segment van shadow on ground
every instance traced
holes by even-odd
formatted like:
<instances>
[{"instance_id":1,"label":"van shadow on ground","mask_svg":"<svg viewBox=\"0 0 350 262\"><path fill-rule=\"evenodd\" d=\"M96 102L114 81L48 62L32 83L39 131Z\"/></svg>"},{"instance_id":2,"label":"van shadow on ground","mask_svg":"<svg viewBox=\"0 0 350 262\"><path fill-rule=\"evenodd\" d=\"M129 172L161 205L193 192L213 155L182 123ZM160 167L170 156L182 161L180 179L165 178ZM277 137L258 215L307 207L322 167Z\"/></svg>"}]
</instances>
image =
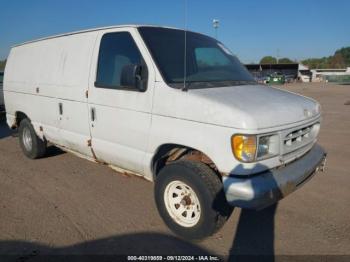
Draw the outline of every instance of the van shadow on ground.
<instances>
[{"instance_id":1,"label":"van shadow on ground","mask_svg":"<svg viewBox=\"0 0 350 262\"><path fill-rule=\"evenodd\" d=\"M0 115L0 139L5 138L12 135L12 130L10 130L6 123L6 121L3 117L3 116Z\"/></svg>"},{"instance_id":2,"label":"van shadow on ground","mask_svg":"<svg viewBox=\"0 0 350 262\"><path fill-rule=\"evenodd\" d=\"M247 261L248 256L252 260L256 259L258 261L267 261L271 262L275 261L274 256L274 235L275 231L274 226L274 219L277 207L276 204L260 211L248 210L241 210L241 212L235 236L229 253L230 255L230 261Z\"/></svg>"},{"instance_id":3,"label":"van shadow on ground","mask_svg":"<svg viewBox=\"0 0 350 262\"><path fill-rule=\"evenodd\" d=\"M239 222L237 231L230 252L230 257L221 256L203 248L197 244L188 242L176 237L158 233L141 233L116 236L97 240L89 241L74 245L60 248L55 248L35 243L22 241L0 241L0 261L17 261L21 262L56 261L124 261L126 257L118 257L118 255L129 255L133 256L140 255L191 255L214 256L221 261L274 261L273 250L273 215L275 211L275 206L259 212L255 211L242 211Z\"/></svg>"},{"instance_id":4,"label":"van shadow on ground","mask_svg":"<svg viewBox=\"0 0 350 262\"><path fill-rule=\"evenodd\" d=\"M229 261L267 261L271 262L275 261L274 248L275 222L275 216L277 208L277 203L258 211L254 210L242 209L240 215L235 235L229 253L230 257ZM262 185L253 179L251 185L253 189L254 196L258 195ZM237 170L242 171L244 165L238 165L232 172L233 174L237 173ZM277 183L273 178L270 182L270 186L278 188ZM266 170L262 176L271 177L272 173ZM282 196L282 193L279 189L274 192L275 195ZM260 164L256 164L260 167L269 170ZM269 197L271 197L271 192L269 192ZM229 183L224 185L228 187Z\"/></svg>"},{"instance_id":5,"label":"van shadow on ground","mask_svg":"<svg viewBox=\"0 0 350 262\"><path fill-rule=\"evenodd\" d=\"M45 155L43 158L53 157L56 156L61 155L66 153L66 152L55 146L51 145L50 144L47 148Z\"/></svg>"},{"instance_id":6,"label":"van shadow on ground","mask_svg":"<svg viewBox=\"0 0 350 262\"><path fill-rule=\"evenodd\" d=\"M139 233L137 234L123 235L86 242L71 246L60 248L52 248L42 245L28 242L14 241L0 241L0 260L3 261L80 261L118 261L118 255L133 255L131 256L141 255L214 255L212 253L194 244L187 242L176 237L157 233Z\"/></svg>"}]
</instances>

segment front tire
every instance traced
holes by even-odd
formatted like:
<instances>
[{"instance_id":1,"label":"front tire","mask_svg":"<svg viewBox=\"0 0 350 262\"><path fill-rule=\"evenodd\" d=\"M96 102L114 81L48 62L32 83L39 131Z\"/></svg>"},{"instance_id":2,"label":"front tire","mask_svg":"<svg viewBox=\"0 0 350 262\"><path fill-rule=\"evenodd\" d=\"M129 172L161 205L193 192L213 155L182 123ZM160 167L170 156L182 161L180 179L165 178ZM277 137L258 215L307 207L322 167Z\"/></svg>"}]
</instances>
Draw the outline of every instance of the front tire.
<instances>
[{"instance_id":1,"label":"front tire","mask_svg":"<svg viewBox=\"0 0 350 262\"><path fill-rule=\"evenodd\" d=\"M222 227L232 212L232 208L227 204L223 189L222 183L220 179L213 170L203 163L184 160L180 160L167 165L162 169L157 177L155 184L155 199L158 210L165 223L176 234L187 239L201 239L213 234Z\"/></svg>"},{"instance_id":2,"label":"front tire","mask_svg":"<svg viewBox=\"0 0 350 262\"><path fill-rule=\"evenodd\" d=\"M23 152L28 158L35 159L42 157L43 157L46 151L47 144L46 141L41 140L36 134L34 129L29 119L24 119L20 122L19 131L19 141L21 148Z\"/></svg>"}]
</instances>

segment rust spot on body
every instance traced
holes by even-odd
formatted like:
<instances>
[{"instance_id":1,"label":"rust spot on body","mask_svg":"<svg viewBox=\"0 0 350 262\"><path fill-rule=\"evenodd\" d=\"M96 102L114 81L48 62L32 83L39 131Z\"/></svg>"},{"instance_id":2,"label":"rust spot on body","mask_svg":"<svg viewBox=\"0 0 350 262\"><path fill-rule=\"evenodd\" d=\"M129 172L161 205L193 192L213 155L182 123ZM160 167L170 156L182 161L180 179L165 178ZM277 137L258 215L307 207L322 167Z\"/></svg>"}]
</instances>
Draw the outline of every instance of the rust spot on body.
<instances>
[{"instance_id":1,"label":"rust spot on body","mask_svg":"<svg viewBox=\"0 0 350 262\"><path fill-rule=\"evenodd\" d=\"M104 162L99 160L98 159L96 155L92 146L92 142L90 138L88 141L87 139L87 144L89 148L90 146L90 148L93 158L95 161L96 162L100 164L105 164L103 165L108 164Z\"/></svg>"}]
</instances>

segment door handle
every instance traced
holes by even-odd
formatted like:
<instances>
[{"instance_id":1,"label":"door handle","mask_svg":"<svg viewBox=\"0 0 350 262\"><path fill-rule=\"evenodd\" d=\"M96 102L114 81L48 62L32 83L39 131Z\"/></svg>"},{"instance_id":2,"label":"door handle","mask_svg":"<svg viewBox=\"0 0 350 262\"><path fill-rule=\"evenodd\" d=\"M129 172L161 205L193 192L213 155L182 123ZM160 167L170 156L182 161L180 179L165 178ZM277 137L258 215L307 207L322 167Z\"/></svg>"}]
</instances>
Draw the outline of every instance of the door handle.
<instances>
[{"instance_id":1,"label":"door handle","mask_svg":"<svg viewBox=\"0 0 350 262\"><path fill-rule=\"evenodd\" d=\"M96 115L95 108L93 107L91 107L91 120L94 121L95 121L96 117Z\"/></svg>"},{"instance_id":2,"label":"door handle","mask_svg":"<svg viewBox=\"0 0 350 262\"><path fill-rule=\"evenodd\" d=\"M59 103L59 114L62 115L63 113L63 104L61 103Z\"/></svg>"}]
</instances>

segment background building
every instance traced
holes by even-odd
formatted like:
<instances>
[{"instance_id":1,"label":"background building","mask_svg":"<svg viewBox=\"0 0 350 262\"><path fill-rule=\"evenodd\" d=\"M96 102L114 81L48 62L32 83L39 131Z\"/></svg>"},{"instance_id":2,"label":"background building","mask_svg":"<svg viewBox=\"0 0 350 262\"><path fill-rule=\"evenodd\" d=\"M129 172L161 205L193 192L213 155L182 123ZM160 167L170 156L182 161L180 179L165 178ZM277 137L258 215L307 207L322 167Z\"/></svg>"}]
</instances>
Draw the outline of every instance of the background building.
<instances>
[{"instance_id":1,"label":"background building","mask_svg":"<svg viewBox=\"0 0 350 262\"><path fill-rule=\"evenodd\" d=\"M293 82L299 80L305 82L310 82L311 77L311 73L309 69L301 64L295 63L282 64L278 63L279 64L247 64L245 65L247 68L258 82L262 82L266 81L267 77L272 74L279 73L277 74L282 74L285 76L286 82Z\"/></svg>"},{"instance_id":2,"label":"background building","mask_svg":"<svg viewBox=\"0 0 350 262\"><path fill-rule=\"evenodd\" d=\"M310 69L302 64L294 63L288 64L247 64L245 65L257 81L262 83L265 82L268 76L274 74L281 74L285 76L286 82L293 82L297 81L304 82L332 82L342 84L350 84L350 67L342 69Z\"/></svg>"},{"instance_id":3,"label":"background building","mask_svg":"<svg viewBox=\"0 0 350 262\"><path fill-rule=\"evenodd\" d=\"M350 67L348 67L344 69L314 69L310 70L312 74L312 82L333 82L343 84L350 84Z\"/></svg>"}]
</instances>

